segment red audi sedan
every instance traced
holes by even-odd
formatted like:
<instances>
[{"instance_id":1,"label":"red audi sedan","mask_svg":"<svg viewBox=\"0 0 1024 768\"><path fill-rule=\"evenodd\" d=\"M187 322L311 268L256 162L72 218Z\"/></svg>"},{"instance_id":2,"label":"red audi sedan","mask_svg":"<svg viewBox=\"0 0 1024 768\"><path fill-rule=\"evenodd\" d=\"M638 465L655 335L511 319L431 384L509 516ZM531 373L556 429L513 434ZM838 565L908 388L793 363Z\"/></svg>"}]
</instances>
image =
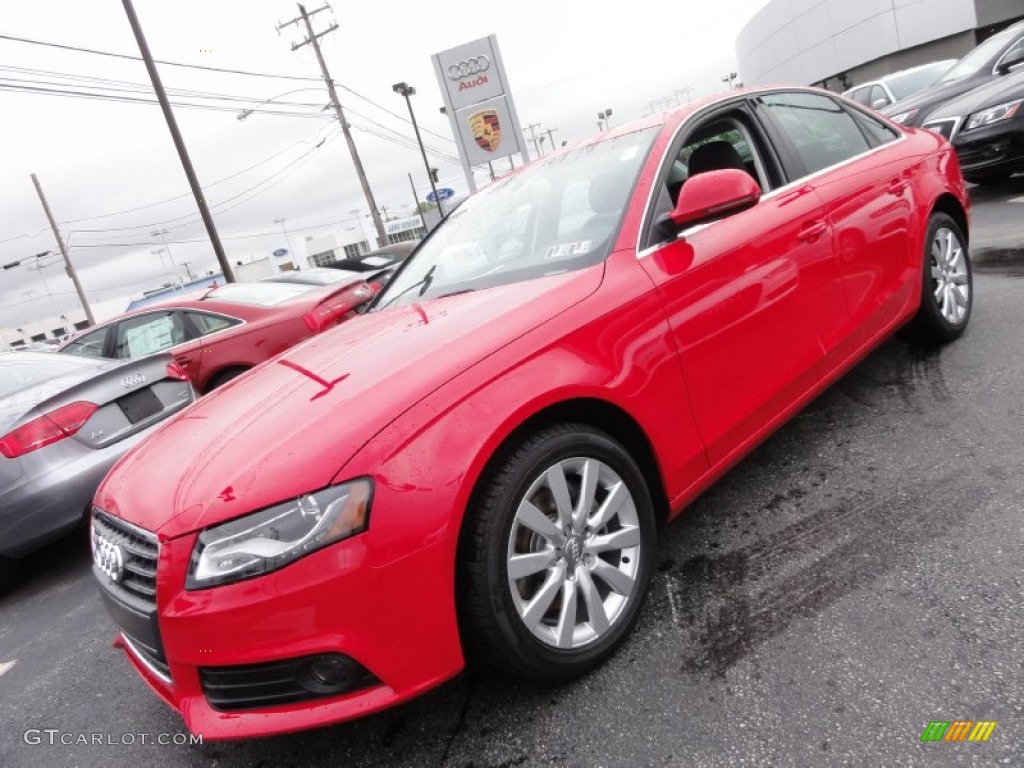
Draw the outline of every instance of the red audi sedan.
<instances>
[{"instance_id":1,"label":"red audi sedan","mask_svg":"<svg viewBox=\"0 0 1024 768\"><path fill-rule=\"evenodd\" d=\"M310 282L304 284L264 282L230 284L214 288L199 295L176 297L118 317L75 336L59 348L58 352L81 356L120 359L136 359L163 352L171 353L200 393L206 393L305 339L354 316L356 308L372 299L376 291L357 276L343 281L333 280L330 284Z\"/></svg>"},{"instance_id":2,"label":"red audi sedan","mask_svg":"<svg viewBox=\"0 0 1024 768\"><path fill-rule=\"evenodd\" d=\"M471 197L426 239L366 312L205 397L120 461L95 496L92 529L96 576L128 661L156 693L208 739L262 736L343 721L405 701L456 675L470 658L534 680L561 681L583 674L611 655L635 623L651 575L657 530L749 451L894 331L931 343L953 340L965 330L972 303L967 196L955 154L940 135L901 127L831 94L807 88L738 91L623 126L538 160Z\"/></svg>"}]
</instances>

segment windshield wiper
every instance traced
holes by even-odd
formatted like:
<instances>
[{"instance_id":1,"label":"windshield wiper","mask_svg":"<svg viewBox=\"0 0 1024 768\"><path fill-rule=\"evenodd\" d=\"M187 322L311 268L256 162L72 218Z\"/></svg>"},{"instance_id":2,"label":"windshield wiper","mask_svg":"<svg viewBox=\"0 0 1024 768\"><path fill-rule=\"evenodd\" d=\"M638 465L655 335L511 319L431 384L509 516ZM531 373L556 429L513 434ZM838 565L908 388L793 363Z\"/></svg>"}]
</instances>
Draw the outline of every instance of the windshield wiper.
<instances>
[{"instance_id":1,"label":"windshield wiper","mask_svg":"<svg viewBox=\"0 0 1024 768\"><path fill-rule=\"evenodd\" d=\"M466 288L454 291L453 291L439 295L438 298L442 298L449 297L472 292L476 290L472 288Z\"/></svg>"},{"instance_id":2,"label":"windshield wiper","mask_svg":"<svg viewBox=\"0 0 1024 768\"><path fill-rule=\"evenodd\" d=\"M411 285L404 289L395 296L379 306L374 308L374 311L378 311L387 307L394 303L408 293L420 287L419 296L421 296L430 288L437 265L433 264L421 280Z\"/></svg>"}]
</instances>

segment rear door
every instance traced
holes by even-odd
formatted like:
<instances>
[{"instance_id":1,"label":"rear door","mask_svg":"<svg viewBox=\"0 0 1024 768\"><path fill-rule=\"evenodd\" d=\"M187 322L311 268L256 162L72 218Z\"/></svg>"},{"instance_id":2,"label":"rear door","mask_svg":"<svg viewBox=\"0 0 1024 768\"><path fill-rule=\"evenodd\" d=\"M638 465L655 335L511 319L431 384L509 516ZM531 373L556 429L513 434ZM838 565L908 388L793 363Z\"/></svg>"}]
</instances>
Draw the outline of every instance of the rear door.
<instances>
[{"instance_id":1,"label":"rear door","mask_svg":"<svg viewBox=\"0 0 1024 768\"><path fill-rule=\"evenodd\" d=\"M849 312L842 336L853 350L890 327L919 287L914 278L919 257L911 240L911 218L915 210L910 181L915 160L904 151L902 135L871 115L845 106L825 94L806 92L780 92L757 97L759 112L787 149L785 155L788 175L813 189L823 201Z\"/></svg>"},{"instance_id":2,"label":"rear door","mask_svg":"<svg viewBox=\"0 0 1024 768\"><path fill-rule=\"evenodd\" d=\"M675 241L649 244L639 260L657 287L679 352L696 418L712 464L724 461L810 387L823 371L826 352L835 344L846 319L845 303L824 208L815 192L805 185L787 185L777 152L744 101L715 113L697 123L679 138L663 169L652 220L670 210L681 185L686 184L698 146L715 143L718 155L736 158L760 182L764 196L756 206L714 222L684 230ZM722 147L720 141L732 145L735 155Z\"/></svg>"}]
</instances>

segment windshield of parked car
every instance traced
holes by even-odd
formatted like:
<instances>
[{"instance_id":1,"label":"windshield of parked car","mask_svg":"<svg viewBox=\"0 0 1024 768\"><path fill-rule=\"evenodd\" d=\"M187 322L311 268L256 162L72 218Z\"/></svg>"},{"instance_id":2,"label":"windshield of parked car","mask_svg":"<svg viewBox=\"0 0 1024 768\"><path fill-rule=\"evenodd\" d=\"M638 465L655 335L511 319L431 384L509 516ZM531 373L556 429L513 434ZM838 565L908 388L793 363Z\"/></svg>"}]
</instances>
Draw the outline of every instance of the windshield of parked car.
<instances>
[{"instance_id":1,"label":"windshield of parked car","mask_svg":"<svg viewBox=\"0 0 1024 768\"><path fill-rule=\"evenodd\" d=\"M987 64L989 60L997 56L1000 50L1013 38L1021 33L1020 28L1008 28L984 41L958 61L938 82L939 84L950 83L971 76Z\"/></svg>"},{"instance_id":2,"label":"windshield of parked car","mask_svg":"<svg viewBox=\"0 0 1024 768\"><path fill-rule=\"evenodd\" d=\"M516 174L510 174L462 203L420 247L375 302L374 309L378 310L423 299L502 285L577 269L601 262L610 251L630 194L658 129L652 128L619 136L540 159Z\"/></svg>"},{"instance_id":3,"label":"windshield of parked car","mask_svg":"<svg viewBox=\"0 0 1024 768\"><path fill-rule=\"evenodd\" d=\"M95 362L76 357L65 356L57 354L46 354L26 352L12 352L8 353L0 353L0 398L71 372L95 366Z\"/></svg>"},{"instance_id":4,"label":"windshield of parked car","mask_svg":"<svg viewBox=\"0 0 1024 768\"><path fill-rule=\"evenodd\" d=\"M361 279L360 274L349 271L319 268L284 273L265 278L264 282L294 283L320 285L329 285L346 282L354 282Z\"/></svg>"},{"instance_id":5,"label":"windshield of parked car","mask_svg":"<svg viewBox=\"0 0 1024 768\"><path fill-rule=\"evenodd\" d=\"M291 283L254 282L256 283L233 283L215 289L203 297L204 299L267 307L276 306L318 287L317 285Z\"/></svg>"},{"instance_id":6,"label":"windshield of parked car","mask_svg":"<svg viewBox=\"0 0 1024 768\"><path fill-rule=\"evenodd\" d=\"M897 102L929 86L951 66L949 60L916 69L912 71L896 75L886 79L886 83Z\"/></svg>"}]
</instances>

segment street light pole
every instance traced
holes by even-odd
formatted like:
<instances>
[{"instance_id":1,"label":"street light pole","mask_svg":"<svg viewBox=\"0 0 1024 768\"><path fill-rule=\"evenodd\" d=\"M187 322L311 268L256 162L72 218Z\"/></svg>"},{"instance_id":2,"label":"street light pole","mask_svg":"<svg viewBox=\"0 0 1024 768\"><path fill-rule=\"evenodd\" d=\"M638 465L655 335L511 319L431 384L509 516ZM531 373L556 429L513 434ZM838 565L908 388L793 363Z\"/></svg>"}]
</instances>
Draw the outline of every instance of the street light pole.
<instances>
[{"instance_id":1,"label":"street light pole","mask_svg":"<svg viewBox=\"0 0 1024 768\"><path fill-rule=\"evenodd\" d=\"M401 95L405 98L416 137L432 192L435 204L437 205L439 216L444 219L444 212L442 202L438 196L436 187L424 146L412 106L410 96L416 93L415 88L402 81L393 85L393 91Z\"/></svg>"},{"instance_id":2,"label":"street light pole","mask_svg":"<svg viewBox=\"0 0 1024 768\"><path fill-rule=\"evenodd\" d=\"M167 253L173 275L177 277L176 265L173 259L173 255L168 242L167 241L165 235L169 233L169 230L165 229L157 230L151 233L151 237L160 237L163 243Z\"/></svg>"}]
</instances>

